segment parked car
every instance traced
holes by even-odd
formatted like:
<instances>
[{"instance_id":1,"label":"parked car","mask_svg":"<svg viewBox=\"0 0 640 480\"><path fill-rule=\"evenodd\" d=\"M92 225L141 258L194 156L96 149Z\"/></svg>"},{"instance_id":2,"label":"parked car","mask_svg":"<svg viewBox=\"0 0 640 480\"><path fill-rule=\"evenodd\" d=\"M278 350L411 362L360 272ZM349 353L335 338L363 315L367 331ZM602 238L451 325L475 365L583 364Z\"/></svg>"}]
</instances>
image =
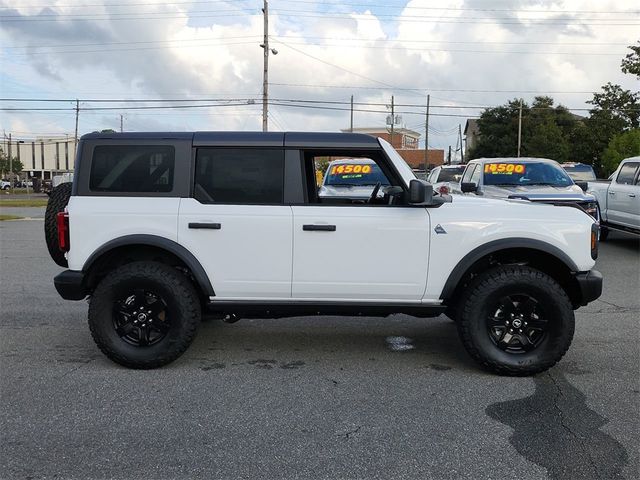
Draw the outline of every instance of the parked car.
<instances>
[{"instance_id":1,"label":"parked car","mask_svg":"<svg viewBox=\"0 0 640 480\"><path fill-rule=\"evenodd\" d=\"M492 198L517 199L561 205L578 206L598 221L599 217L595 196L583 192L587 187L586 182L578 186L558 163L550 159L536 158L483 158L470 161L465 170L458 191Z\"/></svg>"},{"instance_id":2,"label":"parked car","mask_svg":"<svg viewBox=\"0 0 640 480\"><path fill-rule=\"evenodd\" d=\"M7 190L11 188L11 182L6 180L0 180L0 189L5 190Z\"/></svg>"},{"instance_id":3,"label":"parked car","mask_svg":"<svg viewBox=\"0 0 640 480\"><path fill-rule=\"evenodd\" d=\"M294 317L304 315L386 316L401 313L430 318L445 313L457 321L460 338L470 355L484 367L500 374L527 375L544 371L560 360L571 344L575 326L574 310L600 297L603 277L593 269L597 255L597 223L579 209L475 197L434 195L430 183L416 179L409 166L388 142L367 135L348 133L179 132L175 133L95 133L81 137L73 185L65 182L52 191L45 215L45 238L51 257L66 269L53 279L60 296L71 301L89 298L89 328L97 345L111 360L132 368L156 368L179 358L193 339L204 309L225 319ZM328 175L335 175L339 197L318 196L315 174L318 158L346 156ZM374 190L384 183L388 185L382 199ZM367 197L360 189L377 184ZM343 188L342 180L357 187ZM355 163L363 157L373 162Z\"/></svg>"},{"instance_id":4,"label":"parked car","mask_svg":"<svg viewBox=\"0 0 640 480\"><path fill-rule=\"evenodd\" d=\"M455 190L457 184L459 184L466 166L467 165L443 165L434 168L427 178L427 181L433 185L434 191L444 194L448 194L454 190Z\"/></svg>"},{"instance_id":5,"label":"parked car","mask_svg":"<svg viewBox=\"0 0 640 480\"><path fill-rule=\"evenodd\" d=\"M601 226L600 239L605 241L610 229L622 231L633 234L640 235L640 156L624 159L608 180L589 182L588 190L596 199L601 218L600 222Z\"/></svg>"},{"instance_id":6,"label":"parked car","mask_svg":"<svg viewBox=\"0 0 640 480\"><path fill-rule=\"evenodd\" d=\"M383 196L383 188L390 186L389 182L375 161L367 158L345 158L331 161L324 176L322 185L319 190L318 194L320 198L333 198L337 197L352 198L356 198L363 201L367 201L376 187L376 196Z\"/></svg>"},{"instance_id":7,"label":"parked car","mask_svg":"<svg viewBox=\"0 0 640 480\"><path fill-rule=\"evenodd\" d=\"M580 163L570 162L560 163L561 166L575 182L587 182L596 180L596 175L593 169L590 165Z\"/></svg>"}]
</instances>

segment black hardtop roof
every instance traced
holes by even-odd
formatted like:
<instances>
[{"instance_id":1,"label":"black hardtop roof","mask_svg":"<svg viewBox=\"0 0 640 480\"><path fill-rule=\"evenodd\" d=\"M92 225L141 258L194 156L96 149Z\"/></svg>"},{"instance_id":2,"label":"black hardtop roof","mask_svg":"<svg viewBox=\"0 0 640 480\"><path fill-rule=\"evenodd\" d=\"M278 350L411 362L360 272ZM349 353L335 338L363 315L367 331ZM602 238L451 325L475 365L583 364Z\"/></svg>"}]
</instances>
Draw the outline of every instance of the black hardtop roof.
<instances>
[{"instance_id":1,"label":"black hardtop roof","mask_svg":"<svg viewBox=\"0 0 640 480\"><path fill-rule=\"evenodd\" d=\"M250 132L228 131L200 131L198 132L154 132L90 133L82 136L82 140L192 140L194 146L246 146L316 148L379 148L380 146L376 138L366 134L355 133L321 132Z\"/></svg>"}]
</instances>

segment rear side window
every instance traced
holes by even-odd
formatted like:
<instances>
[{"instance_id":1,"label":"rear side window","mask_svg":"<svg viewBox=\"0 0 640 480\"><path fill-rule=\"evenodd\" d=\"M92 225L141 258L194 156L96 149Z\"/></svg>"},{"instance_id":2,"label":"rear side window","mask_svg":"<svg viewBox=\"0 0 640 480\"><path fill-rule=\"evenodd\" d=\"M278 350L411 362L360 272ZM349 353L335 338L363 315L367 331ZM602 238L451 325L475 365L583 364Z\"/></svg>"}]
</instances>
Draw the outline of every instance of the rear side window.
<instances>
[{"instance_id":1,"label":"rear side window","mask_svg":"<svg viewBox=\"0 0 640 480\"><path fill-rule=\"evenodd\" d=\"M279 204L283 202L284 180L284 150L254 149L199 148L197 152L194 197L202 203L245 204Z\"/></svg>"},{"instance_id":2,"label":"rear side window","mask_svg":"<svg viewBox=\"0 0 640 480\"><path fill-rule=\"evenodd\" d=\"M461 179L461 183L468 183L472 181L471 178L475 172L476 169L478 164L473 164L468 166L464 172L463 178Z\"/></svg>"},{"instance_id":3,"label":"rear side window","mask_svg":"<svg viewBox=\"0 0 640 480\"><path fill-rule=\"evenodd\" d=\"M616 182L622 184L633 184L636 170L639 164L635 162L630 162L623 165L619 173Z\"/></svg>"},{"instance_id":4,"label":"rear side window","mask_svg":"<svg viewBox=\"0 0 640 480\"><path fill-rule=\"evenodd\" d=\"M126 145L104 145L94 147L89 186L91 191L102 192L170 192L173 188L175 161L175 150L173 146L163 145L146 145L142 146Z\"/></svg>"}]
</instances>

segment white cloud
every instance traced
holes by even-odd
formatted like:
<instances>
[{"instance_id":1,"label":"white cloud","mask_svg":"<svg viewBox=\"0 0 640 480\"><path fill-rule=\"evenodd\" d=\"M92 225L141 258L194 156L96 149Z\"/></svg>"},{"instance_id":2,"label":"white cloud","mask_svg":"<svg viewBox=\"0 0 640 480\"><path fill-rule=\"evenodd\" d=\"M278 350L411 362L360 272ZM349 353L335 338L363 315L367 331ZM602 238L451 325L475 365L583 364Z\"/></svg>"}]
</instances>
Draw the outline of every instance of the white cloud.
<instances>
[{"instance_id":1,"label":"white cloud","mask_svg":"<svg viewBox=\"0 0 640 480\"><path fill-rule=\"evenodd\" d=\"M488 1L481 3L462 0L411 0L401 9L355 7L336 2L313 5L271 2L270 34L278 55L270 57L271 98L347 101L352 93L358 102L387 103L393 93L397 103L423 103L427 90L411 93L407 88L429 89L434 105L498 105L520 93L472 93L465 90L594 91L609 80L631 87L633 80L620 74L619 65L627 46L637 41L637 26L593 25L599 23L613 23L610 18L628 18L627 23L640 23L638 14L575 13L579 11L613 11L631 8L624 0ZM4 97L121 98L260 97L262 81L262 18L259 11L237 2L198 5L104 6L71 7L69 0L50 2L54 7L43 12L41 0L18 0L0 8L0 15L39 15L44 21L4 21L0 26L2 88ZM260 129L260 101L253 105L193 111L127 112L129 129ZM336 130L348 126L349 112L273 106L271 126L277 128L312 130ZM1 127L51 131L52 126L68 132L73 128L73 114L23 114L3 112ZM81 131L111 127L120 112L88 114L82 114ZM572 107L583 107L590 94L554 94L557 101ZM356 126L382 125L386 113L357 113ZM432 124L438 131L450 130L465 118L433 116ZM454 136L432 134L430 143L443 148L456 141ZM418 108L417 115L405 114L405 124L417 128L424 121ZM275 84L305 84L342 86L346 88L313 87L305 88ZM473 114L478 110L436 110L432 113ZM154 20L120 20L125 12ZM589 19L572 28L561 22L578 18ZM384 105L361 108L385 111ZM586 53L613 53L617 55L582 55ZM88 15L83 19L62 15ZM368 86L372 89L358 89L351 86ZM530 101L534 94L521 94Z\"/></svg>"}]
</instances>

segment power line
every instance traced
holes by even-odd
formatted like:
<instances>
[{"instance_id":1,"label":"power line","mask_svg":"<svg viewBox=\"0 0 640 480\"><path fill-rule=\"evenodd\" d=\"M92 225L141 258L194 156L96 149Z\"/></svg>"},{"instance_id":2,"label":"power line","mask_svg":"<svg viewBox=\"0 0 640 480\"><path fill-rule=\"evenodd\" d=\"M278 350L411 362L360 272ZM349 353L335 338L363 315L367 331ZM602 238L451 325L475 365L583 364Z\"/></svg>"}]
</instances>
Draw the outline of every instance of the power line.
<instances>
[{"instance_id":1,"label":"power line","mask_svg":"<svg viewBox=\"0 0 640 480\"><path fill-rule=\"evenodd\" d=\"M564 26L572 24L579 24L585 26L636 26L640 23L619 23L628 22L628 18L622 19L562 19L558 18L536 19L515 19L511 17L498 18L494 17L453 17L418 15L412 15L408 17L400 15L379 15L360 16L359 20L372 21L382 19L400 19L404 22L413 23L441 23L513 25L524 27L535 26ZM253 9L237 10L202 10L191 12L184 11L179 15L169 12L112 13L100 14L41 14L28 16L20 15L0 15L3 22L11 23L34 22L57 22L61 18L67 18L71 21L86 20L100 20L115 21L172 19L189 17L189 13L196 14L198 18L244 17L248 14L259 14ZM354 21L353 14L347 13L326 13L318 14L308 10L297 10L279 9L274 14L283 13L286 17L294 16L298 18L319 18ZM239 12L237 13L219 13L221 12Z\"/></svg>"},{"instance_id":2,"label":"power line","mask_svg":"<svg viewBox=\"0 0 640 480\"><path fill-rule=\"evenodd\" d=\"M502 90L480 89L441 89L426 87L393 87L394 90L403 91L423 92L427 91L434 92L447 92L470 93L507 93L550 94L592 94L592 91L553 91L531 90ZM271 82L271 85L307 88L325 88L346 89L381 90L380 87L353 85L310 84L288 83L281 83Z\"/></svg>"},{"instance_id":3,"label":"power line","mask_svg":"<svg viewBox=\"0 0 640 480\"><path fill-rule=\"evenodd\" d=\"M633 14L640 13L640 11L628 10L583 10L534 9L510 8L493 8L459 7L415 6L407 6L405 2L399 4L390 2L381 3L371 2L366 3L350 2L341 2L339 6L378 8L400 8L408 10L465 11L510 12L562 13L583 13L610 14L629 13ZM97 4L52 4L30 5L20 8L74 8L99 7L112 7L119 6L124 7L141 6L196 5L200 4L229 3L229 0L192 0L190 1L152 2L126 2L128 3L105 2ZM336 4L332 2L328 2L305 0L279 0L279 3L305 4L335 6Z\"/></svg>"}]
</instances>

